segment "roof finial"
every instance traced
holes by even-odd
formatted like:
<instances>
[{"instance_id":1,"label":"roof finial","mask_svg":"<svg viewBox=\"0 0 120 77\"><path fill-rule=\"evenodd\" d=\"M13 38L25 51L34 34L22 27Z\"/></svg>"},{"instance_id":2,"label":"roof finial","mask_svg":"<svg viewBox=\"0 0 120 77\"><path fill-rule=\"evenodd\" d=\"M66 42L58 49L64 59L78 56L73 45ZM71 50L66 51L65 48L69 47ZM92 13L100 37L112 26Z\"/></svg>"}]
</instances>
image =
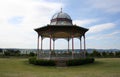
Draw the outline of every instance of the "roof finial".
<instances>
[{"instance_id":1,"label":"roof finial","mask_svg":"<svg viewBox=\"0 0 120 77\"><path fill-rule=\"evenodd\" d=\"M62 0L58 0L60 1L60 9L61 7L60 12L62 12Z\"/></svg>"}]
</instances>

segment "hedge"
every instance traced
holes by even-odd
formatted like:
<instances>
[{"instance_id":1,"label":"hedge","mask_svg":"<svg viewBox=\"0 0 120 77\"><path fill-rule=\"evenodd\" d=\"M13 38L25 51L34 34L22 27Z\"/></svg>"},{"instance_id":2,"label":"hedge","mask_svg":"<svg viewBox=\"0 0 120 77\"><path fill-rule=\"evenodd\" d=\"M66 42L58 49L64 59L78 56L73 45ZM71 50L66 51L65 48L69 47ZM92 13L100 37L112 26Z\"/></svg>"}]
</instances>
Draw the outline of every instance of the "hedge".
<instances>
[{"instance_id":1,"label":"hedge","mask_svg":"<svg viewBox=\"0 0 120 77\"><path fill-rule=\"evenodd\" d=\"M66 61L66 65L69 66L75 66L80 65L93 63L94 62L94 58L83 58L79 59L73 59Z\"/></svg>"},{"instance_id":2,"label":"hedge","mask_svg":"<svg viewBox=\"0 0 120 77\"><path fill-rule=\"evenodd\" d=\"M36 57L33 57L29 58L29 63L31 64L44 66L55 66L56 64L54 60L50 60L38 59L34 58Z\"/></svg>"},{"instance_id":3,"label":"hedge","mask_svg":"<svg viewBox=\"0 0 120 77\"><path fill-rule=\"evenodd\" d=\"M94 58L83 58L79 59L75 59L67 60L65 62L67 66L76 66L80 65L93 63L95 61ZM36 57L32 57L30 58L29 59L29 63L31 64L45 66L53 66L57 65L56 61L55 60L51 60L39 59L34 58Z\"/></svg>"}]
</instances>

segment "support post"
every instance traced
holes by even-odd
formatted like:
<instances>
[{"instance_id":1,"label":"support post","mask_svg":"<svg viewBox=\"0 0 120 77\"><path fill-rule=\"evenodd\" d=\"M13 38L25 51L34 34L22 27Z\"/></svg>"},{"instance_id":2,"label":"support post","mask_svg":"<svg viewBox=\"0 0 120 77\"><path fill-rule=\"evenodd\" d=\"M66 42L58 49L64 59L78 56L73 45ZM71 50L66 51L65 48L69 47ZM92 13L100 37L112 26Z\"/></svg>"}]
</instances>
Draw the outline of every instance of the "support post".
<instances>
[{"instance_id":1,"label":"support post","mask_svg":"<svg viewBox=\"0 0 120 77\"><path fill-rule=\"evenodd\" d=\"M72 60L74 57L74 36L72 34Z\"/></svg>"},{"instance_id":2,"label":"support post","mask_svg":"<svg viewBox=\"0 0 120 77\"><path fill-rule=\"evenodd\" d=\"M49 59L51 59L51 34L50 36L50 48L49 55Z\"/></svg>"},{"instance_id":3,"label":"support post","mask_svg":"<svg viewBox=\"0 0 120 77\"><path fill-rule=\"evenodd\" d=\"M56 54L55 51L55 38L53 38L53 53Z\"/></svg>"},{"instance_id":4,"label":"support post","mask_svg":"<svg viewBox=\"0 0 120 77\"><path fill-rule=\"evenodd\" d=\"M39 52L39 36L38 34L37 45L37 49Z\"/></svg>"},{"instance_id":5,"label":"support post","mask_svg":"<svg viewBox=\"0 0 120 77\"><path fill-rule=\"evenodd\" d=\"M80 51L82 51L82 39L81 38L83 37L80 37Z\"/></svg>"},{"instance_id":6,"label":"support post","mask_svg":"<svg viewBox=\"0 0 120 77\"><path fill-rule=\"evenodd\" d=\"M51 34L50 36L50 52L51 50Z\"/></svg>"},{"instance_id":7,"label":"support post","mask_svg":"<svg viewBox=\"0 0 120 77\"><path fill-rule=\"evenodd\" d=\"M38 33L37 45L37 58L39 58L39 35Z\"/></svg>"},{"instance_id":8,"label":"support post","mask_svg":"<svg viewBox=\"0 0 120 77\"><path fill-rule=\"evenodd\" d=\"M53 52L55 49L55 38L53 38Z\"/></svg>"},{"instance_id":9,"label":"support post","mask_svg":"<svg viewBox=\"0 0 120 77\"><path fill-rule=\"evenodd\" d=\"M70 39L68 37L68 53L69 51L69 41Z\"/></svg>"},{"instance_id":10,"label":"support post","mask_svg":"<svg viewBox=\"0 0 120 77\"><path fill-rule=\"evenodd\" d=\"M84 58L86 58L86 43L85 38L85 34L83 35L84 39Z\"/></svg>"},{"instance_id":11,"label":"support post","mask_svg":"<svg viewBox=\"0 0 120 77\"><path fill-rule=\"evenodd\" d=\"M43 37L41 35L41 52L43 49L42 50L43 41Z\"/></svg>"}]
</instances>

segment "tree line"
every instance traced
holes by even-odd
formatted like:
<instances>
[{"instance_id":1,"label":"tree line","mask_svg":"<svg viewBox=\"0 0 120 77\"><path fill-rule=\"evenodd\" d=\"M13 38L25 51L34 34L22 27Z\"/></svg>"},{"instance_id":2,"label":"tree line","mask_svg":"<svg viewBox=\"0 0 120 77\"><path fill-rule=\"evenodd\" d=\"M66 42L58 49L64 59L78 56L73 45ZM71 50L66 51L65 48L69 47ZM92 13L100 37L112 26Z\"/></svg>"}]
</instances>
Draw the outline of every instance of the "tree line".
<instances>
[{"instance_id":1,"label":"tree line","mask_svg":"<svg viewBox=\"0 0 120 77\"><path fill-rule=\"evenodd\" d=\"M11 56L15 56L24 57L35 56L36 54L32 52L31 52L28 54L22 54L20 50L10 49L6 49L4 52L3 49L0 49L0 55L1 57L5 57L8 56L6 57Z\"/></svg>"},{"instance_id":2,"label":"tree line","mask_svg":"<svg viewBox=\"0 0 120 77\"><path fill-rule=\"evenodd\" d=\"M120 58L120 51L113 52L111 51L108 52L107 50L107 52L105 51L100 52L96 50L92 50L94 51L92 53L88 53L87 51L86 56L91 57L107 57L105 58L109 57L107 58L111 57L109 58L114 57L112 58L116 57Z\"/></svg>"},{"instance_id":3,"label":"tree line","mask_svg":"<svg viewBox=\"0 0 120 77\"><path fill-rule=\"evenodd\" d=\"M113 52L111 51L107 52L109 51L104 51L100 52L96 50L92 50L94 51L91 53L86 52L86 56L89 57L99 57L97 58L102 57L119 57L120 59L120 51ZM23 56L27 57L31 56L35 56L37 55L33 52L28 53L30 54L22 54L20 50L10 49L6 49L3 53L3 51L4 50L0 49L0 56Z\"/></svg>"}]
</instances>

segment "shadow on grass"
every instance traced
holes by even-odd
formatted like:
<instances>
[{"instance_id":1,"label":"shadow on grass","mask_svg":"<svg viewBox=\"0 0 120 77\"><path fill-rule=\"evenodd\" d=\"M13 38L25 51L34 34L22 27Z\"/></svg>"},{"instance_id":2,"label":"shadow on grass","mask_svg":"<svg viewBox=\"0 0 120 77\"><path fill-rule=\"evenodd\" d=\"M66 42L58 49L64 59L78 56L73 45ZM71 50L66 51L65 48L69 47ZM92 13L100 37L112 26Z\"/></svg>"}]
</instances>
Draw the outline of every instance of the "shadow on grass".
<instances>
[{"instance_id":1,"label":"shadow on grass","mask_svg":"<svg viewBox=\"0 0 120 77\"><path fill-rule=\"evenodd\" d=\"M94 66L98 65L96 66L101 65L106 64L104 62L100 61L96 61L90 65L96 65Z\"/></svg>"},{"instance_id":2,"label":"shadow on grass","mask_svg":"<svg viewBox=\"0 0 120 77\"><path fill-rule=\"evenodd\" d=\"M103 65L105 63L100 61L95 61L94 63L86 64L88 66L96 66ZM84 65L83 64L83 66L84 66Z\"/></svg>"}]
</instances>

